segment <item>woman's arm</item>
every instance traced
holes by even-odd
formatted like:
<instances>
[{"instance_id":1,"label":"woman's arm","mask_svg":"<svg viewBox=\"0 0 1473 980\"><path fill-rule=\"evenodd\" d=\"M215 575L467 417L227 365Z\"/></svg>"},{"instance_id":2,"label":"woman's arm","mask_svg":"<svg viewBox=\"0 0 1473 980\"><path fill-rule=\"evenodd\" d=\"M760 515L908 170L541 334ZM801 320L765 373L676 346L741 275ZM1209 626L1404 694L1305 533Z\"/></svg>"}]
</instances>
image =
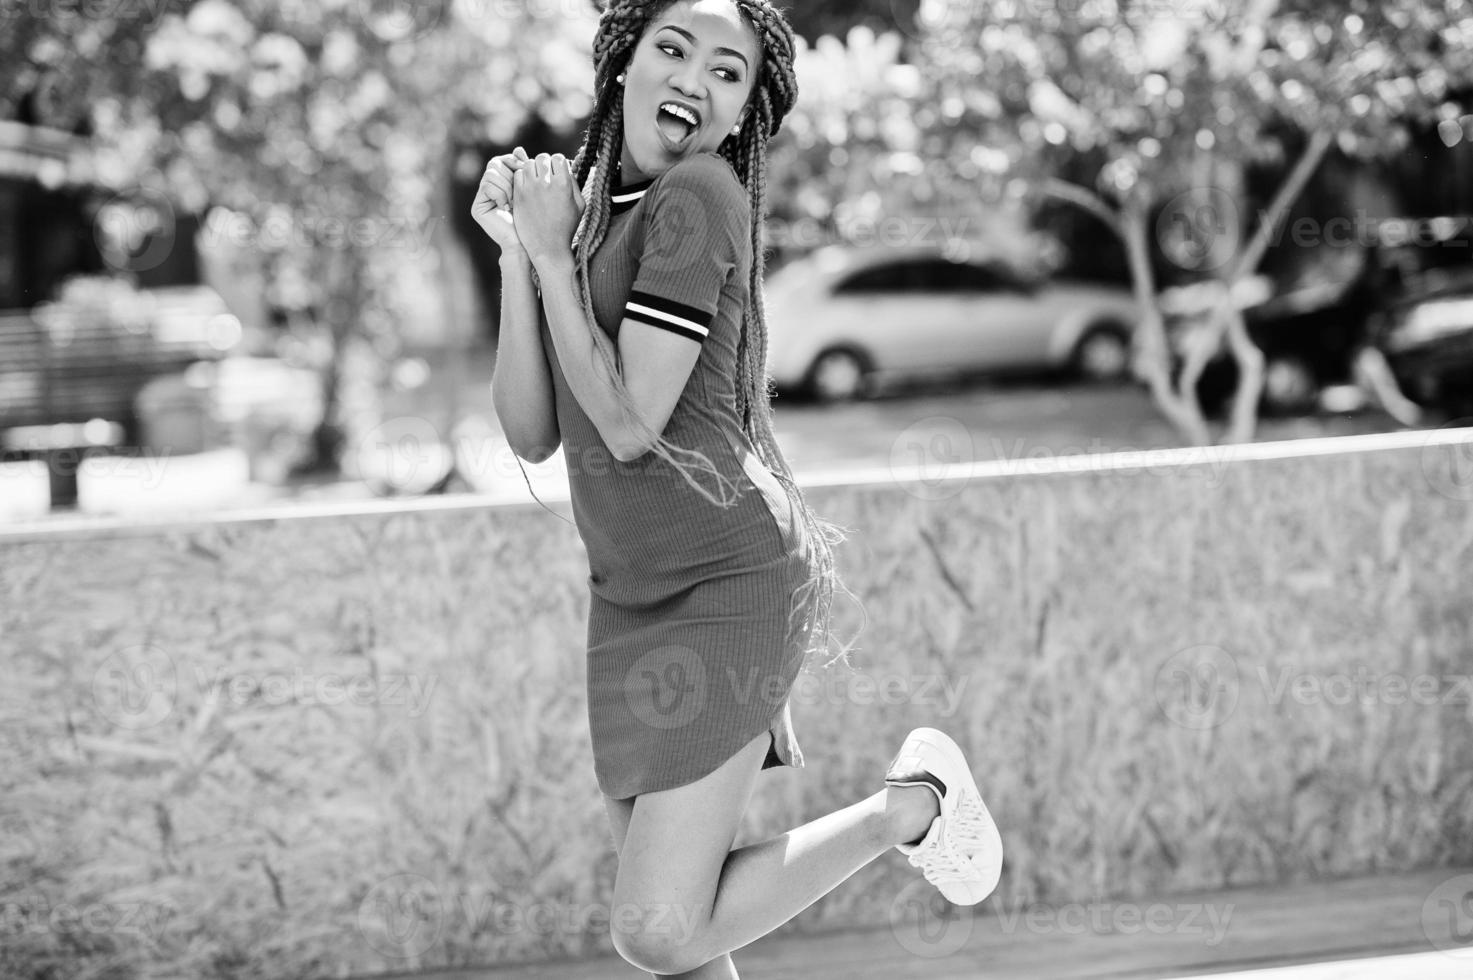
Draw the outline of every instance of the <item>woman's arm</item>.
<instances>
[{"instance_id":1,"label":"woman's arm","mask_svg":"<svg viewBox=\"0 0 1473 980\"><path fill-rule=\"evenodd\" d=\"M626 463L645 453L666 425L700 353L700 342L624 318L621 323L616 355L618 362L612 371L595 347L592 325L582 305L571 243L583 202L564 157L542 154L514 177L518 234L538 275L554 347L569 388L615 458ZM631 416L615 390L616 373L627 391L638 419Z\"/></svg>"},{"instance_id":2,"label":"woman's arm","mask_svg":"<svg viewBox=\"0 0 1473 980\"><path fill-rule=\"evenodd\" d=\"M497 353L492 382L493 405L515 455L533 463L543 462L555 452L561 440L556 413L553 385L541 338L531 261L521 249L504 251L500 261L502 280L501 316Z\"/></svg>"},{"instance_id":3,"label":"woman's arm","mask_svg":"<svg viewBox=\"0 0 1473 980\"><path fill-rule=\"evenodd\" d=\"M530 259L518 235L510 209L513 176L529 162L524 150L519 146L511 153L493 157L486 167L471 209L473 217L501 251L500 264L503 285L498 347L492 384L493 405L515 454L537 464L557 450L560 440L550 373L542 343Z\"/></svg>"},{"instance_id":4,"label":"woman's arm","mask_svg":"<svg viewBox=\"0 0 1473 980\"><path fill-rule=\"evenodd\" d=\"M620 376L647 431L630 418L615 391L613 374L595 347L591 331L598 328L589 323L581 302L571 248L552 249L538 258L536 266L542 287L542 299L558 358L570 389L616 459L627 463L649 451L654 437L664 430L700 353L700 344L625 318L621 324L617 348Z\"/></svg>"}]
</instances>

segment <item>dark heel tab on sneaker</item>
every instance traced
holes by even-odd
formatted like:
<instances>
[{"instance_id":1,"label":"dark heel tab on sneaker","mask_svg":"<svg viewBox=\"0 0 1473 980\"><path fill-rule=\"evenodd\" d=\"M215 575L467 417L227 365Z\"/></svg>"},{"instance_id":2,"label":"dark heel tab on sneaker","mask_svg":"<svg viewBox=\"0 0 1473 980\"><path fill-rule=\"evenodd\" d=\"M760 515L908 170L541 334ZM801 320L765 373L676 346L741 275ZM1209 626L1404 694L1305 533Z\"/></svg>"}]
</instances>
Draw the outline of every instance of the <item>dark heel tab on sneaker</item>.
<instances>
[{"instance_id":1,"label":"dark heel tab on sneaker","mask_svg":"<svg viewBox=\"0 0 1473 980\"><path fill-rule=\"evenodd\" d=\"M928 771L922 770L909 773L899 773L886 776L885 785L892 786L929 785L937 793L939 798L944 799L948 788L941 779Z\"/></svg>"}]
</instances>

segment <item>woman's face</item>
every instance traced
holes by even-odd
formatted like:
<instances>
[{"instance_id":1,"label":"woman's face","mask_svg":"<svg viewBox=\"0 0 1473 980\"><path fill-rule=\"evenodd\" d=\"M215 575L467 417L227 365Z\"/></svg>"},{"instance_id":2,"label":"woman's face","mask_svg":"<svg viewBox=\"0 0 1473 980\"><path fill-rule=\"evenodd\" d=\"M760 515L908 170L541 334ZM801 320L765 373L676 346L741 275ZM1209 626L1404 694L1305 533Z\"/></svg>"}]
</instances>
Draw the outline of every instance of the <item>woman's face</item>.
<instances>
[{"instance_id":1,"label":"woman's face","mask_svg":"<svg viewBox=\"0 0 1473 980\"><path fill-rule=\"evenodd\" d=\"M760 63L760 47L754 31L731 0L678 0L649 25L633 52L625 73L623 100L624 143L621 160L622 178L626 183L654 177L682 159L698 153L715 151L743 118Z\"/></svg>"}]
</instances>

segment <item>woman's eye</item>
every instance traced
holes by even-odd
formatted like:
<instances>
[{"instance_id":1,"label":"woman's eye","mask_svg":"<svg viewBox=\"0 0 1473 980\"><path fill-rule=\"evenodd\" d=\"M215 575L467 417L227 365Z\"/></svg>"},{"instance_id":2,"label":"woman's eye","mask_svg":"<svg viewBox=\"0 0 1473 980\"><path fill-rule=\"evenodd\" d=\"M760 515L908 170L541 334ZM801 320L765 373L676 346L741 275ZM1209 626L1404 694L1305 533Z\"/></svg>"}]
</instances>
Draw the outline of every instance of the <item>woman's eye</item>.
<instances>
[{"instance_id":1,"label":"woman's eye","mask_svg":"<svg viewBox=\"0 0 1473 980\"><path fill-rule=\"evenodd\" d=\"M667 43L658 45L659 50L673 57L677 57L681 54L680 50L673 45Z\"/></svg>"},{"instance_id":2,"label":"woman's eye","mask_svg":"<svg viewBox=\"0 0 1473 980\"><path fill-rule=\"evenodd\" d=\"M721 68L716 70L716 74L725 80L731 82L739 81L739 76L734 70L727 68Z\"/></svg>"}]
</instances>

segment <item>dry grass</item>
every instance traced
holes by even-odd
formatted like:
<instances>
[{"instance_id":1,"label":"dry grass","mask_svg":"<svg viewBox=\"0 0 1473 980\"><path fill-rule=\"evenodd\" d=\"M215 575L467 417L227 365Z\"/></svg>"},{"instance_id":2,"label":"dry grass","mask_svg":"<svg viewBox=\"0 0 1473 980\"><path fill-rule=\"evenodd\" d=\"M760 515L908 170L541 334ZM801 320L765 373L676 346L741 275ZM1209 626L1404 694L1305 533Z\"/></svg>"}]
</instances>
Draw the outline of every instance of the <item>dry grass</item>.
<instances>
[{"instance_id":1,"label":"dry grass","mask_svg":"<svg viewBox=\"0 0 1473 980\"><path fill-rule=\"evenodd\" d=\"M327 976L585 953L608 946L595 914L610 895L614 865L587 744L582 655L586 567L572 528L534 510L248 524L140 536L0 544L0 665L9 681L0 703L0 901L5 911L0 976L73 978ZM1473 541L1473 507L1429 489L1415 452L1246 464L1219 485L1197 470L1159 476L1093 475L977 483L932 503L892 486L816 492L821 509L858 531L844 556L851 586L865 597L871 620L855 662L868 679L898 684L898 703L875 704L841 675L805 679L793 713L809 768L764 774L743 837L764 836L871 792L904 733L916 723L943 727L966 746L1010 847L1002 899L1060 901L1473 861L1473 708L1443 685L1440 705L1339 705L1270 697L1281 669L1323 680L1362 667L1378 675L1466 675L1472 639L1464 591ZM793 929L886 922L892 898L914 873L900 859L881 860L797 919ZM1195 647L1221 648L1236 669L1236 705L1212 727L1184 727L1178 683ZM320 704L247 684L292 677L362 684L354 703ZM152 691L162 700L120 701L127 692Z\"/></svg>"}]
</instances>

